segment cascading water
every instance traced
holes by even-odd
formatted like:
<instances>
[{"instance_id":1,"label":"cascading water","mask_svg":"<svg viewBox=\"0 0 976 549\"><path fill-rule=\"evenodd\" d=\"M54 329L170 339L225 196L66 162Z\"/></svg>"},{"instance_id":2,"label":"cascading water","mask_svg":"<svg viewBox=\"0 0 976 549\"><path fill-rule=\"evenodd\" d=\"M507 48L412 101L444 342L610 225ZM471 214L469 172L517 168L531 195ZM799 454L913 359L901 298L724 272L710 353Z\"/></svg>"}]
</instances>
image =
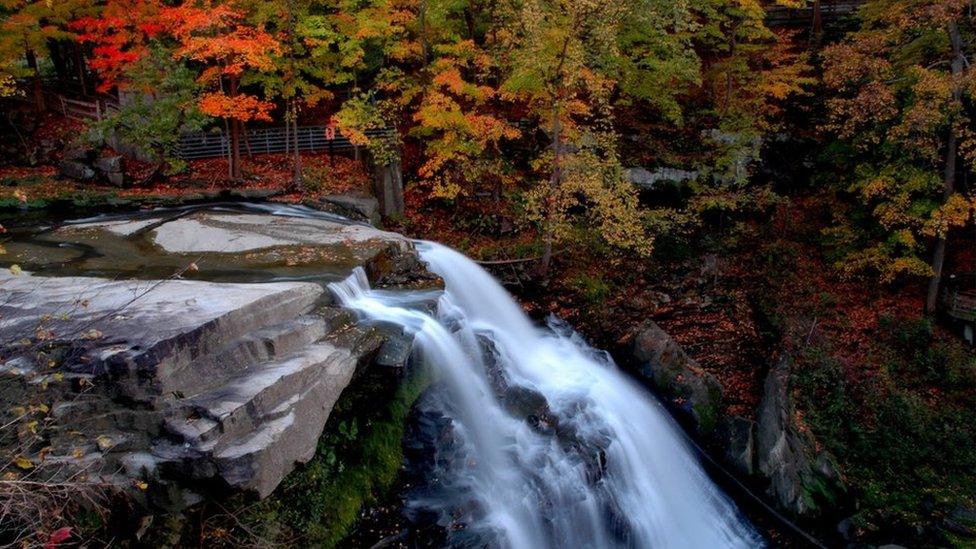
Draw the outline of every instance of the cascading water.
<instances>
[{"instance_id":1,"label":"cascading water","mask_svg":"<svg viewBox=\"0 0 976 549\"><path fill-rule=\"evenodd\" d=\"M399 293L370 290L363 271L329 287L342 303L370 319L395 323L415 336L415 348L440 376L433 402L450 421L453 459L438 474L439 489L410 503L455 521L459 513L464 514L464 537L447 538L450 545L526 548L680 547L687 548L756 547L764 541L706 476L662 405L619 371L607 355L591 348L566 326L551 320L549 331L535 326L506 291L477 264L449 248L430 243L418 243L423 258L447 283L435 313L407 306L414 298Z\"/></svg>"}]
</instances>

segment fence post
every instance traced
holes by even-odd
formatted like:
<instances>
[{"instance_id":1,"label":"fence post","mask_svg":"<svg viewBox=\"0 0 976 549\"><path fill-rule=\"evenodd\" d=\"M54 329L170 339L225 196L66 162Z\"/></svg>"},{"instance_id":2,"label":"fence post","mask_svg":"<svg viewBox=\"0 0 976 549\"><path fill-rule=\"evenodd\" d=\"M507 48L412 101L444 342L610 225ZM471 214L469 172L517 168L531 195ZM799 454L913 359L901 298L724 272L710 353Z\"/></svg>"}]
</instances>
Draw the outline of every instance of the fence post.
<instances>
[{"instance_id":1,"label":"fence post","mask_svg":"<svg viewBox=\"0 0 976 549\"><path fill-rule=\"evenodd\" d=\"M63 114L66 118L67 116L67 110L65 100L63 96L59 95L58 95L62 108Z\"/></svg>"}]
</instances>

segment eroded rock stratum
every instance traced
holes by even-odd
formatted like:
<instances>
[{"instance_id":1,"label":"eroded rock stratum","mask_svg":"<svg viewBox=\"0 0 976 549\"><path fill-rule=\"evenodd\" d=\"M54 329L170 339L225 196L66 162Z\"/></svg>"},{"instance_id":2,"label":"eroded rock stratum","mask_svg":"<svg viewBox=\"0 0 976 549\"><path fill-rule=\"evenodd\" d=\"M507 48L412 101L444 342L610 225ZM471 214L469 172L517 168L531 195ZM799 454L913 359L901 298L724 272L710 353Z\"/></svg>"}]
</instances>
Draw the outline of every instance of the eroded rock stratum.
<instances>
[{"instance_id":1,"label":"eroded rock stratum","mask_svg":"<svg viewBox=\"0 0 976 549\"><path fill-rule=\"evenodd\" d=\"M391 346L390 334L356 324L353 316L335 306L324 284L363 266L374 283L392 285L437 285L439 281L425 270L409 241L395 234L337 220L219 211L192 211L71 225L11 244L11 251L30 273L0 275L0 341L3 345L4 398L13 401L33 401L41 391L50 403L51 433L41 462L65 478L81 474L125 487L138 486L137 496L156 507L179 508L209 493L248 490L264 497L299 463L310 459L334 404L355 375ZM187 279L198 278L226 279L229 273L261 282L235 283ZM184 273L182 278L150 276L165 271Z\"/></svg>"}]
</instances>

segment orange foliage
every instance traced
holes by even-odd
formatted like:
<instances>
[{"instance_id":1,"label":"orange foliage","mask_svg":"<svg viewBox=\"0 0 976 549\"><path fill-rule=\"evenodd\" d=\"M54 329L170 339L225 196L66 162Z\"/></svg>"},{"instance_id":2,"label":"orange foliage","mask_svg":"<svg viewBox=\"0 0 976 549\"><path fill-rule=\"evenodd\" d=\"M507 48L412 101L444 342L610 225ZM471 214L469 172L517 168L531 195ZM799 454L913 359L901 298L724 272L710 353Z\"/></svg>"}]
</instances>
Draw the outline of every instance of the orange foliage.
<instances>
[{"instance_id":1,"label":"orange foliage","mask_svg":"<svg viewBox=\"0 0 976 549\"><path fill-rule=\"evenodd\" d=\"M238 120L244 122L254 120L271 121L270 112L274 105L266 101L261 100L255 96L247 94L239 94L235 96L229 96L220 92L206 93L201 97L199 105L202 112L210 116Z\"/></svg>"}]
</instances>

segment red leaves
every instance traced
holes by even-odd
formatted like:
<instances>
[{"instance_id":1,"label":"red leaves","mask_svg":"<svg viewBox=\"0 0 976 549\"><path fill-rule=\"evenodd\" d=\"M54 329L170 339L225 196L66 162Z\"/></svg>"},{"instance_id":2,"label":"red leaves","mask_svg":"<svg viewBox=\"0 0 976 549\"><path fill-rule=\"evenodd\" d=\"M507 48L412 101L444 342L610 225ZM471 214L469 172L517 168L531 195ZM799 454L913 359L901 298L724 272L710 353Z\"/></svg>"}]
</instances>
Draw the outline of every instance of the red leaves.
<instances>
[{"instance_id":1,"label":"red leaves","mask_svg":"<svg viewBox=\"0 0 976 549\"><path fill-rule=\"evenodd\" d=\"M164 27L156 0L139 0L133 1L109 0L98 15L79 18L69 23L69 28L78 33L77 38L78 42L94 44L93 53L89 60L89 66L101 76L102 80L99 86L99 91L106 91L116 86L125 86L125 72L146 53L147 43L161 33Z\"/></svg>"},{"instance_id":2,"label":"red leaves","mask_svg":"<svg viewBox=\"0 0 976 549\"><path fill-rule=\"evenodd\" d=\"M47 541L44 545L44 549L54 549L59 545L69 540L72 534L72 527L62 527L51 533Z\"/></svg>"}]
</instances>

